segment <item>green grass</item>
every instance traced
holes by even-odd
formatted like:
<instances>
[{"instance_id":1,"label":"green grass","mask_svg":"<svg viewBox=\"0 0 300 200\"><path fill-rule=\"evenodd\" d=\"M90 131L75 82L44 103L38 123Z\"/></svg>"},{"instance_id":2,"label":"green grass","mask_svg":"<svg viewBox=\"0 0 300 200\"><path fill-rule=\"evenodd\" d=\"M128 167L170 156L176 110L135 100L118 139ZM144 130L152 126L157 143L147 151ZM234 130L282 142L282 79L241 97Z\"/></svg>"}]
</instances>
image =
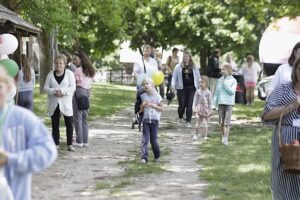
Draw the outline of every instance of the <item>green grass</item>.
<instances>
[{"instance_id":1,"label":"green grass","mask_svg":"<svg viewBox=\"0 0 300 200\"><path fill-rule=\"evenodd\" d=\"M233 112L237 119L245 119L250 120L257 117L260 117L265 103L264 101L256 100L253 106L248 106L240 104L236 104L233 109Z\"/></svg>"},{"instance_id":2,"label":"green grass","mask_svg":"<svg viewBox=\"0 0 300 200\"><path fill-rule=\"evenodd\" d=\"M221 144L221 138L219 132L216 134L212 134L210 141L200 144L201 154L202 154L199 163L203 166L203 170L199 175L210 184L209 185L206 191L208 197L212 199L233 200L253 200L255 199L260 200L271 199L270 182L270 160L271 156L270 147L271 146L270 141L272 128L268 127L251 125L246 128L242 124L233 126L230 132L229 143L227 147ZM255 118L261 114L264 102L256 102L254 106L248 107L244 110L242 106L236 106L236 111L234 111L234 115L240 116L241 118L248 119Z\"/></svg>"},{"instance_id":3,"label":"green grass","mask_svg":"<svg viewBox=\"0 0 300 200\"><path fill-rule=\"evenodd\" d=\"M132 105L135 99L135 87L130 86L110 85L101 85L93 84L91 92L91 103L89 111L89 117L93 118L104 117L109 116L118 111L130 105ZM34 95L34 112L39 116L45 118L46 125L50 125L50 119L47 115L47 94L41 94L37 91L39 90L38 85L36 85Z\"/></svg>"}]
</instances>

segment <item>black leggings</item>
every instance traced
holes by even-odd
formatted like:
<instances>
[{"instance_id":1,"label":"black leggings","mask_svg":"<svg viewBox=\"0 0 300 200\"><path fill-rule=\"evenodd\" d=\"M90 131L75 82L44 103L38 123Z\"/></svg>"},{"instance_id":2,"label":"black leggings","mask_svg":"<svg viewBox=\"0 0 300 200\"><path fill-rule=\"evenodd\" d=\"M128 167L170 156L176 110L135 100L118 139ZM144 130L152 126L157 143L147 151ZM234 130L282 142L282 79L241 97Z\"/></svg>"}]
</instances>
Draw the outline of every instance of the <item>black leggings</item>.
<instances>
[{"instance_id":1,"label":"black leggings","mask_svg":"<svg viewBox=\"0 0 300 200\"><path fill-rule=\"evenodd\" d=\"M186 112L186 122L191 122L192 115L192 111L193 101L194 95L196 90L195 87L187 87L183 89L178 89L177 91L178 105L179 103L178 110L178 114L180 119L184 118L183 117L184 112Z\"/></svg>"},{"instance_id":2,"label":"black leggings","mask_svg":"<svg viewBox=\"0 0 300 200\"><path fill-rule=\"evenodd\" d=\"M61 113L60 112L59 105L58 105L55 110L53 115L51 116L52 124L52 134L54 141L56 145L59 145L60 133L59 126ZM67 144L68 145L72 145L73 133L73 116L64 116L64 120L66 128Z\"/></svg>"}]
</instances>

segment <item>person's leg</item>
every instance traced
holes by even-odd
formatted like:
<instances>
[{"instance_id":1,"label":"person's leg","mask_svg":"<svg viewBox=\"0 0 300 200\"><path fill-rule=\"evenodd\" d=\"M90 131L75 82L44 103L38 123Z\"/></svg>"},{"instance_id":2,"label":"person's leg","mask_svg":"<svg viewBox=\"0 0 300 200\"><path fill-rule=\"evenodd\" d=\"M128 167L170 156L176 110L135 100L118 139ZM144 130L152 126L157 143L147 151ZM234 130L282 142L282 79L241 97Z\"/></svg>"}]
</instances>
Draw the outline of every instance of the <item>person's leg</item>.
<instances>
[{"instance_id":1,"label":"person's leg","mask_svg":"<svg viewBox=\"0 0 300 200\"><path fill-rule=\"evenodd\" d=\"M187 88L186 91L186 120L189 124L191 122L192 116L192 112L193 100L195 92L195 88L193 87L191 88Z\"/></svg>"},{"instance_id":2,"label":"person's leg","mask_svg":"<svg viewBox=\"0 0 300 200\"><path fill-rule=\"evenodd\" d=\"M148 145L150 134L150 124L148 123L143 122L143 133L142 140L141 155L142 153L141 159L144 159L147 163L148 159Z\"/></svg>"},{"instance_id":3,"label":"person's leg","mask_svg":"<svg viewBox=\"0 0 300 200\"><path fill-rule=\"evenodd\" d=\"M178 107L178 113L179 119L182 119L183 117L184 112L185 108L185 92L182 88L181 90L177 90Z\"/></svg>"},{"instance_id":4,"label":"person's leg","mask_svg":"<svg viewBox=\"0 0 300 200\"><path fill-rule=\"evenodd\" d=\"M83 144L82 126L82 110L81 112L78 108L77 101L74 95L73 98L73 110L74 126L76 134L76 143L79 144Z\"/></svg>"},{"instance_id":5,"label":"person's leg","mask_svg":"<svg viewBox=\"0 0 300 200\"><path fill-rule=\"evenodd\" d=\"M166 94L168 94L171 89L172 73L169 73L168 77L167 81L168 79L167 87L166 93L167 92Z\"/></svg>"},{"instance_id":6,"label":"person's leg","mask_svg":"<svg viewBox=\"0 0 300 200\"><path fill-rule=\"evenodd\" d=\"M72 145L73 133L73 116L64 116L64 120L66 128L67 143L68 147L70 145Z\"/></svg>"},{"instance_id":7,"label":"person's leg","mask_svg":"<svg viewBox=\"0 0 300 200\"><path fill-rule=\"evenodd\" d=\"M208 122L207 117L203 117L202 122L203 122L204 132L204 138L205 140L209 138L207 137L208 135L208 127L207 120Z\"/></svg>"},{"instance_id":8,"label":"person's leg","mask_svg":"<svg viewBox=\"0 0 300 200\"><path fill-rule=\"evenodd\" d=\"M24 100L24 92L18 92L17 95L18 93L17 100L16 104L19 106L24 107L24 103L25 105Z\"/></svg>"},{"instance_id":9,"label":"person's leg","mask_svg":"<svg viewBox=\"0 0 300 200\"><path fill-rule=\"evenodd\" d=\"M163 82L160 86L159 84L159 91L160 95L162 98L163 100L164 98L164 88L165 90L164 84L165 84L163 80Z\"/></svg>"},{"instance_id":10,"label":"person's leg","mask_svg":"<svg viewBox=\"0 0 300 200\"><path fill-rule=\"evenodd\" d=\"M56 145L59 145L60 134L59 129L60 113L59 106L57 106L52 116L51 115L52 130L52 134L54 141Z\"/></svg>"},{"instance_id":11,"label":"person's leg","mask_svg":"<svg viewBox=\"0 0 300 200\"><path fill-rule=\"evenodd\" d=\"M158 159L160 156L160 150L157 140L158 127L158 123L159 122L150 124L150 141L152 149L154 155L154 159Z\"/></svg>"},{"instance_id":12,"label":"person's leg","mask_svg":"<svg viewBox=\"0 0 300 200\"><path fill-rule=\"evenodd\" d=\"M28 100L26 107L27 108L32 111L33 111L33 91L28 91L27 102Z\"/></svg>"},{"instance_id":13,"label":"person's leg","mask_svg":"<svg viewBox=\"0 0 300 200\"><path fill-rule=\"evenodd\" d=\"M87 145L88 143L89 129L87 119L88 121L88 110L83 110L82 113L82 132L83 140L83 144Z\"/></svg>"},{"instance_id":14,"label":"person's leg","mask_svg":"<svg viewBox=\"0 0 300 200\"><path fill-rule=\"evenodd\" d=\"M252 105L254 102L255 94L254 93L255 87L256 86L250 88L250 90L251 97L250 98L250 104Z\"/></svg>"},{"instance_id":15,"label":"person's leg","mask_svg":"<svg viewBox=\"0 0 300 200\"><path fill-rule=\"evenodd\" d=\"M250 99L251 96L251 94L250 91L251 93L250 87L246 86L246 99L247 105L249 105L251 101L251 97Z\"/></svg>"},{"instance_id":16,"label":"person's leg","mask_svg":"<svg viewBox=\"0 0 300 200\"><path fill-rule=\"evenodd\" d=\"M226 105L225 108L226 108L225 111L224 127L224 144L227 145L228 145L228 140L230 128L230 124L232 112L232 106L230 105Z\"/></svg>"}]
</instances>

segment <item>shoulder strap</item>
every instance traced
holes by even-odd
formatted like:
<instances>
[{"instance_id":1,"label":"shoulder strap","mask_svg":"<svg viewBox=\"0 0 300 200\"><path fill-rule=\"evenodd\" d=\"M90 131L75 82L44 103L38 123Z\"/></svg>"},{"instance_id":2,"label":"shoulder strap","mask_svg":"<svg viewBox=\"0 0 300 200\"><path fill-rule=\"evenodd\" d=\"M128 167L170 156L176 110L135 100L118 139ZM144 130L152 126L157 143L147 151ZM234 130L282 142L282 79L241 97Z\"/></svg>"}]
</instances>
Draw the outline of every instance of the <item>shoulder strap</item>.
<instances>
[{"instance_id":1,"label":"shoulder strap","mask_svg":"<svg viewBox=\"0 0 300 200\"><path fill-rule=\"evenodd\" d=\"M146 69L143 56L142 55L142 60L144 68L144 73L146 73Z\"/></svg>"}]
</instances>

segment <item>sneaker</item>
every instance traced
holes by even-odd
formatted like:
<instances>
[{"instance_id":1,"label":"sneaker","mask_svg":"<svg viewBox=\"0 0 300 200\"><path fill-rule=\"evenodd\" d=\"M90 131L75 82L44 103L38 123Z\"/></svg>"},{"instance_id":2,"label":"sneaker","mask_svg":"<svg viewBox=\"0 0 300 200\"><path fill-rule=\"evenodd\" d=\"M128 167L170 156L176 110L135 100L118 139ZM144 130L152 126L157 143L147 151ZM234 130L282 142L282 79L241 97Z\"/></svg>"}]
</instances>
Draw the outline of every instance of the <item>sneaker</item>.
<instances>
[{"instance_id":1,"label":"sneaker","mask_svg":"<svg viewBox=\"0 0 300 200\"><path fill-rule=\"evenodd\" d=\"M194 135L193 139L191 140L196 141L198 139L197 135Z\"/></svg>"},{"instance_id":2,"label":"sneaker","mask_svg":"<svg viewBox=\"0 0 300 200\"><path fill-rule=\"evenodd\" d=\"M70 151L74 152L75 150L75 149L72 145L68 145L68 146L67 150Z\"/></svg>"},{"instance_id":3,"label":"sneaker","mask_svg":"<svg viewBox=\"0 0 300 200\"><path fill-rule=\"evenodd\" d=\"M83 143L83 147L89 147L89 144L87 143Z\"/></svg>"},{"instance_id":4,"label":"sneaker","mask_svg":"<svg viewBox=\"0 0 300 200\"><path fill-rule=\"evenodd\" d=\"M224 142L222 143L226 146L228 146L228 138L226 137L224 137Z\"/></svg>"},{"instance_id":5,"label":"sneaker","mask_svg":"<svg viewBox=\"0 0 300 200\"><path fill-rule=\"evenodd\" d=\"M141 159L141 163L146 164L148 162L144 159Z\"/></svg>"},{"instance_id":6,"label":"sneaker","mask_svg":"<svg viewBox=\"0 0 300 200\"><path fill-rule=\"evenodd\" d=\"M222 144L224 144L225 139L226 138L222 137Z\"/></svg>"},{"instance_id":7,"label":"sneaker","mask_svg":"<svg viewBox=\"0 0 300 200\"><path fill-rule=\"evenodd\" d=\"M160 159L159 158L155 158L154 161L154 162L159 163L160 161Z\"/></svg>"},{"instance_id":8,"label":"sneaker","mask_svg":"<svg viewBox=\"0 0 300 200\"><path fill-rule=\"evenodd\" d=\"M181 126L182 122L182 119L178 119L178 126Z\"/></svg>"},{"instance_id":9,"label":"sneaker","mask_svg":"<svg viewBox=\"0 0 300 200\"><path fill-rule=\"evenodd\" d=\"M191 128L192 126L190 122L187 122L187 128Z\"/></svg>"},{"instance_id":10,"label":"sneaker","mask_svg":"<svg viewBox=\"0 0 300 200\"><path fill-rule=\"evenodd\" d=\"M74 146L82 148L83 147L83 143L74 143Z\"/></svg>"},{"instance_id":11,"label":"sneaker","mask_svg":"<svg viewBox=\"0 0 300 200\"><path fill-rule=\"evenodd\" d=\"M208 140L210 138L208 137L204 137L204 140Z\"/></svg>"}]
</instances>

